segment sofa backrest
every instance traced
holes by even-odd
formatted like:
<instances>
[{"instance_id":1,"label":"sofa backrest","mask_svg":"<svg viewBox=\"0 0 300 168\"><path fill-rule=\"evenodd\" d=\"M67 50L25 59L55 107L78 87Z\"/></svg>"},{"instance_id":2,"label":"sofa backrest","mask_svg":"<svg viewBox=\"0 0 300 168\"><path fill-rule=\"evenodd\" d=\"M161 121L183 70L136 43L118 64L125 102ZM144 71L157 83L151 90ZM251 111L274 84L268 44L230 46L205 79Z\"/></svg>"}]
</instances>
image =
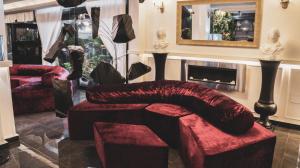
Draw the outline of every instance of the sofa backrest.
<instances>
[{"instance_id":1,"label":"sofa backrest","mask_svg":"<svg viewBox=\"0 0 300 168\"><path fill-rule=\"evenodd\" d=\"M159 102L176 104L184 106L193 112L203 117L224 131L234 134L240 134L244 133L252 127L254 123L254 118L252 112L244 106L240 104L228 97L214 90L199 84L179 81L161 81L157 82L147 82L124 85L97 86L87 89L87 100L93 103L155 103Z\"/></svg>"},{"instance_id":2,"label":"sofa backrest","mask_svg":"<svg viewBox=\"0 0 300 168\"><path fill-rule=\"evenodd\" d=\"M18 64L20 65L13 65L10 69L10 71L11 75L26 76L42 76L42 75L47 73L53 70L56 67L51 66L37 65L24 65Z\"/></svg>"},{"instance_id":3,"label":"sofa backrest","mask_svg":"<svg viewBox=\"0 0 300 168\"><path fill-rule=\"evenodd\" d=\"M59 66L55 66L37 65L32 65L18 64L11 67L10 68L10 75L13 76L31 76L35 77L40 76L42 79L42 83L47 86L52 86L52 80L53 78L57 79L66 80L67 77L69 73L68 72L68 71L63 68Z\"/></svg>"}]
</instances>

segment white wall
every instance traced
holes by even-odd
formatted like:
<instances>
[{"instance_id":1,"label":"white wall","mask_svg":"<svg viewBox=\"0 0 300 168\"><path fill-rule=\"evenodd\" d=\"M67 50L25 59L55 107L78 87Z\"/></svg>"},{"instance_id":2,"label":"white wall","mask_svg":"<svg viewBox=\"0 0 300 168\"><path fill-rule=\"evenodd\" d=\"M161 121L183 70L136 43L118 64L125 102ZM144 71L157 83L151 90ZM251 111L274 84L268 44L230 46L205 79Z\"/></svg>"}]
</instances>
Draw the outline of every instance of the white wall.
<instances>
[{"instance_id":1,"label":"white wall","mask_svg":"<svg viewBox=\"0 0 300 168\"><path fill-rule=\"evenodd\" d=\"M153 68L153 71L145 76L144 81L154 80L155 68L153 58L148 58L151 56L150 52L153 51L153 44L156 38L154 33L161 27L167 30L168 41L170 45L167 50L171 58L173 56L201 57L243 60L250 60L255 61L260 57L260 53L259 49L236 48L196 46L185 46L176 44L176 0L164 0L166 9L164 14L161 14L158 9L155 8L152 0L149 0L140 5L139 32L140 30L139 44L139 48L137 49L145 59L145 62ZM298 109L300 109L300 77L300 66L283 65L279 70L276 82L275 91L275 101L278 105L278 113L271 118L276 120L300 125L300 114ZM282 9L279 0L263 0L263 9L261 39L262 45L266 40L267 32L272 28L277 28L281 31L282 37L282 43L286 43L287 39L295 41L297 45L300 44L300 35L299 31L300 27L300 1L296 0L291 0L291 2L288 9ZM260 92L261 78L261 71L259 66L247 65L246 93L237 93L227 94L244 105L253 110L254 103L258 100ZM166 66L166 79L173 80L180 80L180 60L168 59ZM295 62L300 61L300 57L287 57L286 59Z\"/></svg>"},{"instance_id":2,"label":"white wall","mask_svg":"<svg viewBox=\"0 0 300 168\"><path fill-rule=\"evenodd\" d=\"M278 106L278 110L276 115L270 118L278 121L300 125L300 112L299 114L300 104L300 66L292 67L285 65L281 65L281 67L279 68L275 84L275 91L274 98L275 102ZM257 65L253 64L248 64L246 72L245 92L223 92L227 95L244 105L250 109L254 112L254 104L258 101L260 93L261 81L261 72L259 64ZM166 70L165 74L167 80L181 80L181 60L177 57L170 55L167 61L166 66ZM144 76L144 81L153 81L155 78L155 68L154 61L150 54L144 54L148 57L145 62L145 63L153 68L153 71ZM189 58L193 59L197 60L197 58Z\"/></svg>"},{"instance_id":3,"label":"white wall","mask_svg":"<svg viewBox=\"0 0 300 168\"><path fill-rule=\"evenodd\" d=\"M9 67L8 69L9 64L7 64L7 61L0 61L0 146L3 141L3 139L7 139L16 136L15 124L14 120L13 111L12 101L10 84ZM5 30L4 19L3 4L3 0L0 0L0 35L2 35L6 36ZM4 44L6 44L5 41Z\"/></svg>"},{"instance_id":4,"label":"white wall","mask_svg":"<svg viewBox=\"0 0 300 168\"><path fill-rule=\"evenodd\" d=\"M146 24L146 27L144 27L144 37L140 37L144 40L144 48L140 48L144 51L149 51L153 50L153 42L155 38L154 34L158 27L162 27L167 30L168 40L170 44L168 51L171 53L178 53L202 55L225 56L245 58L259 58L260 53L258 49L231 48L217 47L193 46L188 46L176 45L176 10L177 5L176 0L164 0L165 5L166 9L164 14L160 14L158 10L153 6L153 0L148 0L143 3L140 11ZM262 28L261 35L262 43L265 42L266 37L267 33L270 29L274 27L279 28L282 34L282 40L283 42L289 39L294 40L300 43L300 35L299 31L300 25L300 19L297 18L300 16L300 0L292 0L288 9L282 9L279 0L263 0L263 11ZM297 60L300 60L298 57Z\"/></svg>"}]
</instances>

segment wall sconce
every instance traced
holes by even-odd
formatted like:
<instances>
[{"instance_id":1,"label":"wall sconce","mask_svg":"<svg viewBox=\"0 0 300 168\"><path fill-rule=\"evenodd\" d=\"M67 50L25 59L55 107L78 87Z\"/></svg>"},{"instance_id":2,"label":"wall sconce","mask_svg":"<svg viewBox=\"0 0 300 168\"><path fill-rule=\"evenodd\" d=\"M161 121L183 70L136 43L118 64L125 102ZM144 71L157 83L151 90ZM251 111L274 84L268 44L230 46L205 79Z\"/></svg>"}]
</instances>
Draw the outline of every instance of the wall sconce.
<instances>
[{"instance_id":1,"label":"wall sconce","mask_svg":"<svg viewBox=\"0 0 300 168\"><path fill-rule=\"evenodd\" d=\"M155 6L159 9L161 13L164 13L165 9L165 7L163 1L164 0L154 0L154 6Z\"/></svg>"},{"instance_id":2,"label":"wall sconce","mask_svg":"<svg viewBox=\"0 0 300 168\"><path fill-rule=\"evenodd\" d=\"M283 9L287 9L290 2L290 0L281 0L281 5Z\"/></svg>"}]
</instances>

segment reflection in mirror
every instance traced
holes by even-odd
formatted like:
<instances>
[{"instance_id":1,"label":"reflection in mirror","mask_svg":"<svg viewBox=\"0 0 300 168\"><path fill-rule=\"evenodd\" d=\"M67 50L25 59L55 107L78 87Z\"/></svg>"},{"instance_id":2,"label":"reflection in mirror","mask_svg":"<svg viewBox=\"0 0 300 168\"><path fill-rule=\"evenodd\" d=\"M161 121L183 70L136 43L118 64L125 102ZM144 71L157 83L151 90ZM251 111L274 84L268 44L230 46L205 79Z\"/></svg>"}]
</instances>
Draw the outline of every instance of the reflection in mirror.
<instances>
[{"instance_id":1,"label":"reflection in mirror","mask_svg":"<svg viewBox=\"0 0 300 168\"><path fill-rule=\"evenodd\" d=\"M240 2L238 3L226 3L208 4L204 4L186 5L182 6L181 38L189 40L211 40L218 41L222 40L229 41L244 41L253 42L255 32L254 28L255 26L256 2Z\"/></svg>"},{"instance_id":2,"label":"reflection in mirror","mask_svg":"<svg viewBox=\"0 0 300 168\"><path fill-rule=\"evenodd\" d=\"M4 46L3 37L4 36L0 35L0 61L3 61L4 59Z\"/></svg>"}]
</instances>

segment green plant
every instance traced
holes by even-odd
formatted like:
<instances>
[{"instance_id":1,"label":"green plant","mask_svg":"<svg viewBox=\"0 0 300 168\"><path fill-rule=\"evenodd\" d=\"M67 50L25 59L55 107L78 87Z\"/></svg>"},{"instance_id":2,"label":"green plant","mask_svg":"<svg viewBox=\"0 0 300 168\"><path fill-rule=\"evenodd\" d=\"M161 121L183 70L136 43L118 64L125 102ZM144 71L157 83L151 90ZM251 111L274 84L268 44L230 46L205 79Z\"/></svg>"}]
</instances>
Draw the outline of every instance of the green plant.
<instances>
[{"instance_id":1,"label":"green plant","mask_svg":"<svg viewBox=\"0 0 300 168\"><path fill-rule=\"evenodd\" d=\"M66 63L65 63L61 66L64 68L70 72L71 72L72 68L71 64L68 62Z\"/></svg>"},{"instance_id":2,"label":"green plant","mask_svg":"<svg viewBox=\"0 0 300 168\"><path fill-rule=\"evenodd\" d=\"M85 59L85 61L83 67L83 76L88 79L90 79L90 74L96 67L100 62L100 61L104 61L109 62L112 60L111 56L103 55L94 55L88 59Z\"/></svg>"},{"instance_id":3,"label":"green plant","mask_svg":"<svg viewBox=\"0 0 300 168\"><path fill-rule=\"evenodd\" d=\"M234 40L234 31L235 27L234 24L234 20L231 14L228 12L220 10L216 10L214 11L213 12L213 18L212 25L213 33L219 34L223 34L222 35L223 40Z\"/></svg>"}]
</instances>

